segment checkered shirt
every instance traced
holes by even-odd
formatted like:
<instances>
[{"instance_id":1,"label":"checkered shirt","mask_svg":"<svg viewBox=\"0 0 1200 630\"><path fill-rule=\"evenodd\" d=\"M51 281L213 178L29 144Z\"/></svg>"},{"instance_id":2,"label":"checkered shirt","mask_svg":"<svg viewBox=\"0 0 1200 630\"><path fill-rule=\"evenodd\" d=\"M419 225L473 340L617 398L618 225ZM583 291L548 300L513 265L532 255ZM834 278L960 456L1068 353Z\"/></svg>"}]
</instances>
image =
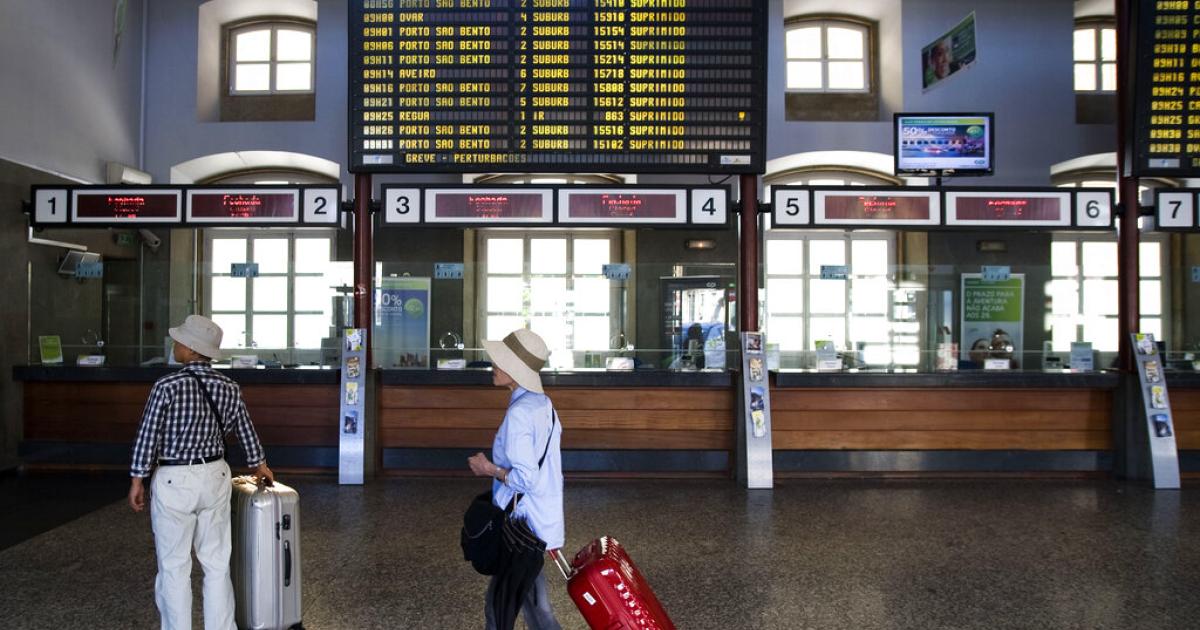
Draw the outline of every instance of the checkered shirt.
<instances>
[{"instance_id":1,"label":"checkered shirt","mask_svg":"<svg viewBox=\"0 0 1200 630\"><path fill-rule=\"evenodd\" d=\"M208 363L190 362L181 370L161 378L152 387L133 450L131 477L148 477L158 459L188 459L210 457L224 453L224 434L235 432L245 451L248 465L253 468L265 460L261 444L251 422L237 383L212 368ZM221 415L221 423L214 417L197 381L188 372L197 375L204 384Z\"/></svg>"}]
</instances>

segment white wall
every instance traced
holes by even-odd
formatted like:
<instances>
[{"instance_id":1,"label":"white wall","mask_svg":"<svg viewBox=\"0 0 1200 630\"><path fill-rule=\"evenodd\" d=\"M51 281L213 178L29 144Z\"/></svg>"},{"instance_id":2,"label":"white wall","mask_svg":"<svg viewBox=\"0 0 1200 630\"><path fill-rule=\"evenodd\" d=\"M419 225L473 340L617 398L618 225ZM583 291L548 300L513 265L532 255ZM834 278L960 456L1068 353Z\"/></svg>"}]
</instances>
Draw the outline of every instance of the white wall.
<instances>
[{"instance_id":1,"label":"white wall","mask_svg":"<svg viewBox=\"0 0 1200 630\"><path fill-rule=\"evenodd\" d=\"M89 182L103 183L105 163L111 160L137 166L139 139L143 0L127 0L126 19L119 51L114 62L114 9L117 0L0 0L0 158Z\"/></svg>"},{"instance_id":2,"label":"white wall","mask_svg":"<svg viewBox=\"0 0 1200 630\"><path fill-rule=\"evenodd\" d=\"M344 170L347 157L347 5L345 0L322 0L317 3L316 78L316 120L306 122L200 122L197 110L197 50L201 0L151 1L148 11L149 31L147 75L148 93L146 115L147 128L146 169L159 181L168 181L171 166L202 156L230 151L275 150L303 153L334 161L342 165L344 181L350 181Z\"/></svg>"}]
</instances>

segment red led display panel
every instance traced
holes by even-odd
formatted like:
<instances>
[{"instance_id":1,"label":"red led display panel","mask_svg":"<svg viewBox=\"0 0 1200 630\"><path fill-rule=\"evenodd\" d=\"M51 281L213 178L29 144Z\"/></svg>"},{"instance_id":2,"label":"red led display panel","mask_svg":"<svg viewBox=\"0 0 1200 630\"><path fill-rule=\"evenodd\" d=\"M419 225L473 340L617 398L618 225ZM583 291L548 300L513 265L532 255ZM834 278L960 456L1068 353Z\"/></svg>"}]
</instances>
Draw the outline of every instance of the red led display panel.
<instances>
[{"instance_id":1,"label":"red led display panel","mask_svg":"<svg viewBox=\"0 0 1200 630\"><path fill-rule=\"evenodd\" d=\"M849 221L894 220L925 222L931 218L931 206L929 197L904 197L884 195L828 195L824 201L824 219L830 222Z\"/></svg>"},{"instance_id":2,"label":"red led display panel","mask_svg":"<svg viewBox=\"0 0 1200 630\"><path fill-rule=\"evenodd\" d=\"M97 191L99 192L76 193L74 203L74 212L75 220L81 222L105 222L109 221L150 222L176 221L179 217L179 193L175 191L166 191L159 193L147 191Z\"/></svg>"},{"instance_id":3,"label":"red led display panel","mask_svg":"<svg viewBox=\"0 0 1200 630\"><path fill-rule=\"evenodd\" d=\"M233 223L250 222L296 222L298 215L298 199L295 190L272 192L238 190L223 190L219 191L189 191L189 220L208 222L229 221Z\"/></svg>"},{"instance_id":4,"label":"red led display panel","mask_svg":"<svg viewBox=\"0 0 1200 630\"><path fill-rule=\"evenodd\" d=\"M490 191L477 193L469 192L439 192L434 198L431 221L460 221L481 220L488 221L521 220L525 221L541 219L545 217L544 209L547 198L541 193L501 192Z\"/></svg>"},{"instance_id":5,"label":"red led display panel","mask_svg":"<svg viewBox=\"0 0 1200 630\"><path fill-rule=\"evenodd\" d=\"M1059 197L964 197L955 199L955 218L960 221L1045 222L1055 223L1063 221L1066 216L1062 201Z\"/></svg>"}]
</instances>

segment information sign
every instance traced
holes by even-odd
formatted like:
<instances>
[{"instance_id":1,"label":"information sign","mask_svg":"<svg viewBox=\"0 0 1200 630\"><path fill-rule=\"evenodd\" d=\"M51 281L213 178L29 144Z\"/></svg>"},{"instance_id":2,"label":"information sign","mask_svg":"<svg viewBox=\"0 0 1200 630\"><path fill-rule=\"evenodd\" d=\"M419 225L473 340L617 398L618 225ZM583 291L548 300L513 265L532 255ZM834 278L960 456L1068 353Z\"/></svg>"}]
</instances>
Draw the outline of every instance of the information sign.
<instances>
[{"instance_id":1,"label":"information sign","mask_svg":"<svg viewBox=\"0 0 1200 630\"><path fill-rule=\"evenodd\" d=\"M903 225L908 226L937 225L941 223L940 193L932 190L918 191L889 190L885 191L870 191L860 190L848 190L844 188L833 190L814 189L814 204L813 223L817 225Z\"/></svg>"},{"instance_id":2,"label":"information sign","mask_svg":"<svg viewBox=\"0 0 1200 630\"><path fill-rule=\"evenodd\" d=\"M946 224L957 226L974 226L1067 227L1072 225L1071 208L1071 194L1067 192L964 191L960 192L946 192Z\"/></svg>"},{"instance_id":3,"label":"information sign","mask_svg":"<svg viewBox=\"0 0 1200 630\"><path fill-rule=\"evenodd\" d=\"M766 0L690 0L636 1L592 0L420 0L350 0L349 5L349 166L352 172L574 172L578 171L760 173L764 171Z\"/></svg>"},{"instance_id":4,"label":"information sign","mask_svg":"<svg viewBox=\"0 0 1200 630\"><path fill-rule=\"evenodd\" d=\"M223 224L240 223L252 224L257 223L296 223L299 216L299 190L268 190L249 188L232 189L203 189L187 191L187 222L192 223L219 223Z\"/></svg>"},{"instance_id":5,"label":"information sign","mask_svg":"<svg viewBox=\"0 0 1200 630\"><path fill-rule=\"evenodd\" d=\"M637 189L625 188L603 189L582 188L564 188L559 190L559 222L566 224L606 224L621 223L634 224L639 223L678 224L687 222L686 201L687 189Z\"/></svg>"},{"instance_id":6,"label":"information sign","mask_svg":"<svg viewBox=\"0 0 1200 630\"><path fill-rule=\"evenodd\" d=\"M71 222L76 223L114 224L125 223L176 223L180 221L181 191L177 189L86 188L72 190L71 211Z\"/></svg>"},{"instance_id":7,"label":"information sign","mask_svg":"<svg viewBox=\"0 0 1200 630\"><path fill-rule=\"evenodd\" d=\"M506 188L450 188L428 189L424 191L424 219L426 223L484 224L548 224L553 222L553 195L551 189L538 189L521 186Z\"/></svg>"}]
</instances>

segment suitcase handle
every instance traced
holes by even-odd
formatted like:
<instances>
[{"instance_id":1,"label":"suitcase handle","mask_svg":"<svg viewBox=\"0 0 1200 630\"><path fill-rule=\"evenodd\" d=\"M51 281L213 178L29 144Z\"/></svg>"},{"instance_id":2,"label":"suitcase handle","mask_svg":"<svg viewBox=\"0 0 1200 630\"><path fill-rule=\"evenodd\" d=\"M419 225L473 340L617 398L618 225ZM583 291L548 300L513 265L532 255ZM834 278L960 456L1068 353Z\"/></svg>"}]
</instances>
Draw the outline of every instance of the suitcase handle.
<instances>
[{"instance_id":1,"label":"suitcase handle","mask_svg":"<svg viewBox=\"0 0 1200 630\"><path fill-rule=\"evenodd\" d=\"M569 581L575 574L575 570L570 565L563 555L560 549L554 549L548 551L555 564L563 575L564 579Z\"/></svg>"},{"instance_id":2,"label":"suitcase handle","mask_svg":"<svg viewBox=\"0 0 1200 630\"><path fill-rule=\"evenodd\" d=\"M292 555L290 547L290 541L283 541L284 561L284 586L286 587L290 586L292 567Z\"/></svg>"}]
</instances>

